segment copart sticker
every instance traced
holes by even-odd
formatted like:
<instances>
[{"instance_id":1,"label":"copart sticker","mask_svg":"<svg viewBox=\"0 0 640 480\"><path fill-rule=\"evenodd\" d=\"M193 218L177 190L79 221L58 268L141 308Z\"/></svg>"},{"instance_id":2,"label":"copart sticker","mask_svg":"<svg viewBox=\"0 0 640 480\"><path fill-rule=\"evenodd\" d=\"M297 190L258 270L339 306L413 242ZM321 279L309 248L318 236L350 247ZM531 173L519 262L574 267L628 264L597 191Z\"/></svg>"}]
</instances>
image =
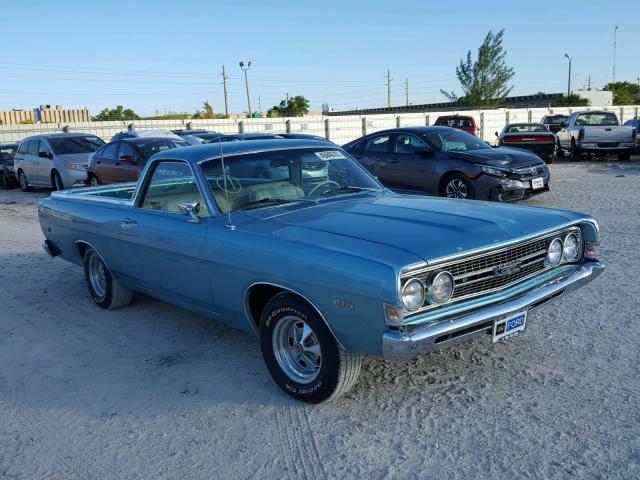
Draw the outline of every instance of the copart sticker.
<instances>
[{"instance_id":1,"label":"copart sticker","mask_svg":"<svg viewBox=\"0 0 640 480\"><path fill-rule=\"evenodd\" d=\"M337 150L331 150L333 151L329 151L315 152L315 155L322 160L346 159L345 155L341 152Z\"/></svg>"}]
</instances>

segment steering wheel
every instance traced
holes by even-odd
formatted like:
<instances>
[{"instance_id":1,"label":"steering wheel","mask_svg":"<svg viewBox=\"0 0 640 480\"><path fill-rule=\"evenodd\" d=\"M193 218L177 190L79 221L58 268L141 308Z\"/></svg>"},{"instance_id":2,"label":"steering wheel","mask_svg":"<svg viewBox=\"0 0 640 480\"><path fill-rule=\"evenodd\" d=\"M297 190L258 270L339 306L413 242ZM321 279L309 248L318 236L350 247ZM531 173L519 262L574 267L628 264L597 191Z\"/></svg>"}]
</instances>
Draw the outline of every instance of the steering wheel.
<instances>
[{"instance_id":1,"label":"steering wheel","mask_svg":"<svg viewBox=\"0 0 640 480\"><path fill-rule=\"evenodd\" d=\"M225 176L226 178L226 182L227 192L233 194L237 194L242 190L242 186L239 180L235 177L227 174L223 174L223 176L217 178L216 183L219 189L224 192L225 190Z\"/></svg>"},{"instance_id":2,"label":"steering wheel","mask_svg":"<svg viewBox=\"0 0 640 480\"><path fill-rule=\"evenodd\" d=\"M319 188L324 186L326 185L330 185L332 184L339 188L341 188L340 184L334 181L330 180L326 180L312 188L310 192L309 191L308 196L312 196Z\"/></svg>"}]
</instances>

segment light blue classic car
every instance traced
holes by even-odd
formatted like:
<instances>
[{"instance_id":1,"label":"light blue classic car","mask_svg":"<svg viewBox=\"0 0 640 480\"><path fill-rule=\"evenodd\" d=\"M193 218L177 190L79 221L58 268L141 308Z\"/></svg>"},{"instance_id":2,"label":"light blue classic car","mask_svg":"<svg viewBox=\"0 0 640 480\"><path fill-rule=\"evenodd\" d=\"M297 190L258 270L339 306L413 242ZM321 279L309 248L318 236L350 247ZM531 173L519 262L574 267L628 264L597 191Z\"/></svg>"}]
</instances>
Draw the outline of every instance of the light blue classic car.
<instances>
[{"instance_id":1,"label":"light blue classic car","mask_svg":"<svg viewBox=\"0 0 640 480\"><path fill-rule=\"evenodd\" d=\"M56 192L40 202L39 212L47 253L83 266L90 294L100 307L111 309L129 305L133 291L143 292L259 336L265 362L276 383L292 397L315 404L341 395L356 382L362 353L391 360L406 360L480 335L494 342L507 339L525 330L528 312L592 280L605 268L596 258L599 239L598 225L590 217L569 211L451 199L399 195L387 190L339 147L315 140L269 140L200 145L158 153L149 161L138 183Z\"/></svg>"}]
</instances>

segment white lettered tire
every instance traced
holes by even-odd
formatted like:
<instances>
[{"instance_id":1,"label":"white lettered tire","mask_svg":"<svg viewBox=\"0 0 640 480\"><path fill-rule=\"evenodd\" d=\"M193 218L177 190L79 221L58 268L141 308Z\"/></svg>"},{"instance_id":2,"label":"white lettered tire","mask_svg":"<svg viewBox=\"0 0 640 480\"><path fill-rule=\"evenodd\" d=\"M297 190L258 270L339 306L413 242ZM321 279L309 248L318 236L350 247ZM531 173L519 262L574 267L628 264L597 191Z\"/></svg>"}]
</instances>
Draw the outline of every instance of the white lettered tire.
<instances>
[{"instance_id":1,"label":"white lettered tire","mask_svg":"<svg viewBox=\"0 0 640 480\"><path fill-rule=\"evenodd\" d=\"M132 299L132 290L122 285L113 275L108 268L99 254L93 249L89 247L84 254L84 265L85 277L90 294L95 303L102 308L107 309L117 309L128 305Z\"/></svg>"},{"instance_id":2,"label":"white lettered tire","mask_svg":"<svg viewBox=\"0 0 640 480\"><path fill-rule=\"evenodd\" d=\"M361 368L361 354L346 351L341 348L317 311L299 296L289 293L280 293L268 302L261 316L260 325L260 338L263 357L270 374L278 386L290 396L301 401L314 404L334 399L344 394L356 383Z\"/></svg>"}]
</instances>

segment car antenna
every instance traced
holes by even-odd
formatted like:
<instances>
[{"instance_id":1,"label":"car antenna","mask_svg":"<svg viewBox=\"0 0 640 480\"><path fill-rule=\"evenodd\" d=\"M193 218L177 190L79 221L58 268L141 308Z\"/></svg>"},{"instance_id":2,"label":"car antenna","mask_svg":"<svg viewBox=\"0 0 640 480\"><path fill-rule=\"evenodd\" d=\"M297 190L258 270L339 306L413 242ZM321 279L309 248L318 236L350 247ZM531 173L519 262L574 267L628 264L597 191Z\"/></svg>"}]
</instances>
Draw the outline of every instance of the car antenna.
<instances>
[{"instance_id":1,"label":"car antenna","mask_svg":"<svg viewBox=\"0 0 640 480\"><path fill-rule=\"evenodd\" d=\"M227 184L227 175L224 161L224 157L221 139L222 135L219 134L218 140L220 156L222 168L223 182L227 212L228 224L225 226L231 230L235 230L235 226L232 222L230 205L229 200Z\"/></svg>"}]
</instances>

